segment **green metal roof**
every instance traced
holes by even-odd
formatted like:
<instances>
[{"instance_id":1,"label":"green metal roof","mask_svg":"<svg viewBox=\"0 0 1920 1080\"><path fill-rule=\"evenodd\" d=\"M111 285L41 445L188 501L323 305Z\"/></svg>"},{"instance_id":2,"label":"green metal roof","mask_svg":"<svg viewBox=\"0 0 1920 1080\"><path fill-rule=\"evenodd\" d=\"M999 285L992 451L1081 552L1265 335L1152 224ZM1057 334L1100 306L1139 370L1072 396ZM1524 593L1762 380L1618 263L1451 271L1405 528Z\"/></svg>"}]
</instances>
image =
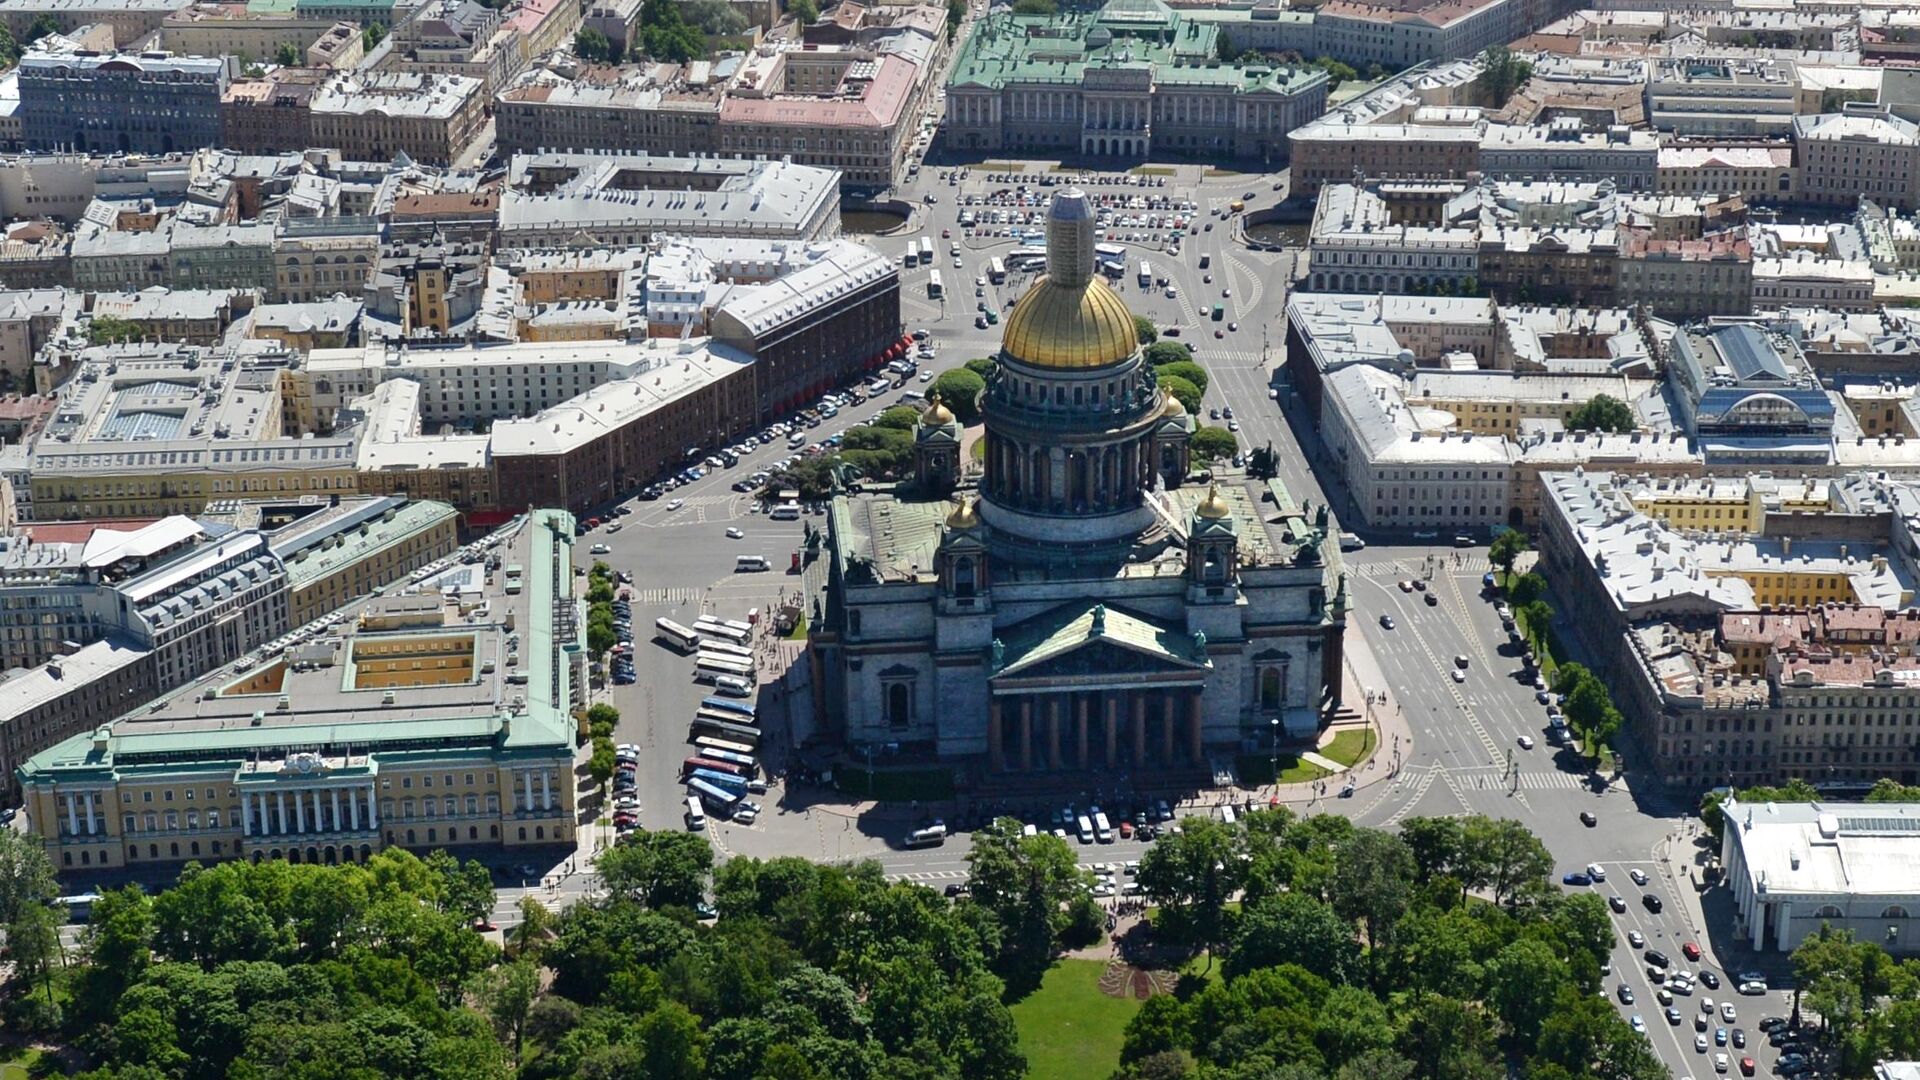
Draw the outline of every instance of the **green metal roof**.
<instances>
[{"instance_id":1,"label":"green metal roof","mask_svg":"<svg viewBox=\"0 0 1920 1080\"><path fill-rule=\"evenodd\" d=\"M1001 633L997 676L1015 675L1094 642L1102 641L1183 667L1206 668L1212 666L1201 641L1187 633L1168 628L1147 618L1098 604L1082 606L1068 604L1009 627Z\"/></svg>"}]
</instances>

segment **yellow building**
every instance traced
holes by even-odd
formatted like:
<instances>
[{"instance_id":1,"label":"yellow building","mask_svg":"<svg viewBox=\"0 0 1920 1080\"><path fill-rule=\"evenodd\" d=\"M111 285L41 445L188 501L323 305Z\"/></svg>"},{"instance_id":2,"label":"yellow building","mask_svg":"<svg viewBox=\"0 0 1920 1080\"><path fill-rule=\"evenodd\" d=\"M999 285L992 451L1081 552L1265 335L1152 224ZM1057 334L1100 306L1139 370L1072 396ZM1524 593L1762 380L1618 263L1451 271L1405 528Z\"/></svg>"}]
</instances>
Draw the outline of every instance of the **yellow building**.
<instances>
[{"instance_id":1,"label":"yellow building","mask_svg":"<svg viewBox=\"0 0 1920 1080\"><path fill-rule=\"evenodd\" d=\"M573 780L574 710L581 706L584 669L572 592L573 518L560 511L537 511L496 536L505 561L526 565L525 590L508 594L497 577L484 582L479 603L464 607L438 589L360 602L356 614L237 671L229 666L114 722L57 744L18 768L30 828L45 841L58 871L135 868L234 858L326 863L363 860L387 845L414 848L573 846L577 803ZM463 565L451 571L475 582L489 578L483 567Z\"/></svg>"}]
</instances>

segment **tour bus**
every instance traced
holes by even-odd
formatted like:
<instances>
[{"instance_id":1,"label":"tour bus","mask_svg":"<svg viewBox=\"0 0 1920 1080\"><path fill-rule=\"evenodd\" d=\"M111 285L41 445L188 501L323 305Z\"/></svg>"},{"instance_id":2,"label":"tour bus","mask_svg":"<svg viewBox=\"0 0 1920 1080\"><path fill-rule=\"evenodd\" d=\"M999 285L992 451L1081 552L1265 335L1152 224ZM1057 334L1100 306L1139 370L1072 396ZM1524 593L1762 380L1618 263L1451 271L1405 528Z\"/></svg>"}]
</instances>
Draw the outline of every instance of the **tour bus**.
<instances>
[{"instance_id":1,"label":"tour bus","mask_svg":"<svg viewBox=\"0 0 1920 1080\"><path fill-rule=\"evenodd\" d=\"M700 645L700 652L745 659L752 659L753 655L750 649L744 646L714 638L703 638Z\"/></svg>"},{"instance_id":2,"label":"tour bus","mask_svg":"<svg viewBox=\"0 0 1920 1080\"><path fill-rule=\"evenodd\" d=\"M758 724L756 719L714 709L701 708L696 710L696 716L743 726L757 730Z\"/></svg>"},{"instance_id":3,"label":"tour bus","mask_svg":"<svg viewBox=\"0 0 1920 1080\"><path fill-rule=\"evenodd\" d=\"M705 770L745 778L740 766L704 757L691 757L683 760L682 769L683 775Z\"/></svg>"},{"instance_id":4,"label":"tour bus","mask_svg":"<svg viewBox=\"0 0 1920 1080\"><path fill-rule=\"evenodd\" d=\"M687 808L685 816L688 829L692 831L702 831L705 827L706 816L699 797L691 795L687 799Z\"/></svg>"},{"instance_id":5,"label":"tour bus","mask_svg":"<svg viewBox=\"0 0 1920 1080\"><path fill-rule=\"evenodd\" d=\"M710 696L701 700L700 707L722 712L731 712L739 714L751 720L756 716L757 710L752 704L720 697Z\"/></svg>"},{"instance_id":6,"label":"tour bus","mask_svg":"<svg viewBox=\"0 0 1920 1080\"><path fill-rule=\"evenodd\" d=\"M698 781L713 785L738 797L746 792L746 780L736 775L708 769L696 769L687 774L688 782Z\"/></svg>"},{"instance_id":7,"label":"tour bus","mask_svg":"<svg viewBox=\"0 0 1920 1080\"><path fill-rule=\"evenodd\" d=\"M738 743L715 736L699 735L691 740L701 755L742 764L747 761L754 761L755 747L748 743Z\"/></svg>"},{"instance_id":8,"label":"tour bus","mask_svg":"<svg viewBox=\"0 0 1920 1080\"><path fill-rule=\"evenodd\" d=\"M101 898L97 892L63 896L56 902L66 909L67 921L75 923L84 923L90 920L92 906Z\"/></svg>"},{"instance_id":9,"label":"tour bus","mask_svg":"<svg viewBox=\"0 0 1920 1080\"><path fill-rule=\"evenodd\" d=\"M927 294L930 299L942 299L944 290L941 272L936 269L931 272L927 285Z\"/></svg>"},{"instance_id":10,"label":"tour bus","mask_svg":"<svg viewBox=\"0 0 1920 1080\"><path fill-rule=\"evenodd\" d=\"M997 256L990 259L987 270L988 281L996 285L1004 283L1007 273L1007 269L1003 260Z\"/></svg>"},{"instance_id":11,"label":"tour bus","mask_svg":"<svg viewBox=\"0 0 1920 1080\"><path fill-rule=\"evenodd\" d=\"M696 660L695 681L711 682L717 677L730 676L752 680L758 678L752 664L738 661L732 658L723 658L715 656L708 656Z\"/></svg>"},{"instance_id":12,"label":"tour bus","mask_svg":"<svg viewBox=\"0 0 1920 1080\"><path fill-rule=\"evenodd\" d=\"M687 788L697 796L698 801L702 801L717 810L728 811L742 796L698 778L690 778L687 782Z\"/></svg>"},{"instance_id":13,"label":"tour bus","mask_svg":"<svg viewBox=\"0 0 1920 1080\"><path fill-rule=\"evenodd\" d=\"M920 242L921 246L920 258L923 265L931 266L935 263L936 256L933 241L928 238L923 238Z\"/></svg>"},{"instance_id":14,"label":"tour bus","mask_svg":"<svg viewBox=\"0 0 1920 1080\"><path fill-rule=\"evenodd\" d=\"M760 731L754 727L720 720L705 716L696 716L692 722L692 727L695 732L718 736L728 740L743 743L757 743L760 737Z\"/></svg>"},{"instance_id":15,"label":"tour bus","mask_svg":"<svg viewBox=\"0 0 1920 1080\"><path fill-rule=\"evenodd\" d=\"M1124 265L1127 254L1126 248L1121 244L1101 243L1095 245L1095 253L1097 260L1105 262L1117 262Z\"/></svg>"},{"instance_id":16,"label":"tour bus","mask_svg":"<svg viewBox=\"0 0 1920 1080\"><path fill-rule=\"evenodd\" d=\"M751 746L742 749L740 744L727 742L722 738L711 738L700 736L692 741L699 750L699 755L706 761L718 761L739 769L739 774L751 780L760 769L760 763L753 753Z\"/></svg>"},{"instance_id":17,"label":"tour bus","mask_svg":"<svg viewBox=\"0 0 1920 1080\"><path fill-rule=\"evenodd\" d=\"M944 844L948 833L946 826L939 821L930 825L910 831L903 842L905 847L939 846Z\"/></svg>"},{"instance_id":18,"label":"tour bus","mask_svg":"<svg viewBox=\"0 0 1920 1080\"><path fill-rule=\"evenodd\" d=\"M1036 247L1017 247L1004 257L1006 267L1013 270L1034 271L1044 269L1046 261L1046 253L1044 248Z\"/></svg>"},{"instance_id":19,"label":"tour bus","mask_svg":"<svg viewBox=\"0 0 1920 1080\"><path fill-rule=\"evenodd\" d=\"M1143 259L1138 261L1137 279L1140 286L1144 288L1152 287L1153 281L1152 270L1148 260Z\"/></svg>"},{"instance_id":20,"label":"tour bus","mask_svg":"<svg viewBox=\"0 0 1920 1080\"><path fill-rule=\"evenodd\" d=\"M663 617L656 620L656 638L684 652L692 651L701 644L701 638L699 634L669 619Z\"/></svg>"},{"instance_id":21,"label":"tour bus","mask_svg":"<svg viewBox=\"0 0 1920 1080\"><path fill-rule=\"evenodd\" d=\"M918 239L909 241L902 256L902 265L906 268L912 268L917 266L919 262L919 252Z\"/></svg>"},{"instance_id":22,"label":"tour bus","mask_svg":"<svg viewBox=\"0 0 1920 1080\"><path fill-rule=\"evenodd\" d=\"M1104 812L1100 812L1093 815L1093 824L1096 841L1101 844L1112 843L1115 838L1108 819Z\"/></svg>"},{"instance_id":23,"label":"tour bus","mask_svg":"<svg viewBox=\"0 0 1920 1080\"><path fill-rule=\"evenodd\" d=\"M751 626L736 621L722 620L709 616L702 616L696 620L694 630L704 638L715 638L739 644L749 640L751 636Z\"/></svg>"}]
</instances>

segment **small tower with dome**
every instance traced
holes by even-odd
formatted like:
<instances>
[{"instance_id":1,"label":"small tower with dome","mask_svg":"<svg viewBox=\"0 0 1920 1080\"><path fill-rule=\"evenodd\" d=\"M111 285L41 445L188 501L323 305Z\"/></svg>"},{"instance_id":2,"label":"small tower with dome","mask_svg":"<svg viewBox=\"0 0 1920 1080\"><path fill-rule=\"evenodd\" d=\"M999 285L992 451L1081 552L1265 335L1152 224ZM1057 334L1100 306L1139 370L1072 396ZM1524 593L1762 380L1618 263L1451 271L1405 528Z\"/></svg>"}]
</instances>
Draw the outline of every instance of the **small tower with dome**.
<instances>
[{"instance_id":1,"label":"small tower with dome","mask_svg":"<svg viewBox=\"0 0 1920 1080\"><path fill-rule=\"evenodd\" d=\"M915 480L920 488L929 495L942 498L953 491L960 481L961 428L954 414L936 393L914 427L913 462Z\"/></svg>"}]
</instances>

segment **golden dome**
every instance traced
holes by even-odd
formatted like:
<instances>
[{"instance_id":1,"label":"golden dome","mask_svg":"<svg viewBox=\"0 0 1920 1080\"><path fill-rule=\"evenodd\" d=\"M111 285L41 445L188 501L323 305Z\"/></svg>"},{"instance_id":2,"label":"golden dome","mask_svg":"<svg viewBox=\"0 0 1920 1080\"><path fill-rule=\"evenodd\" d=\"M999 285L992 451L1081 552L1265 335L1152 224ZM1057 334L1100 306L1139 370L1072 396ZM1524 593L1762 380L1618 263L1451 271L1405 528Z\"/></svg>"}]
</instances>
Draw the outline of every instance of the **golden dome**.
<instances>
[{"instance_id":1,"label":"golden dome","mask_svg":"<svg viewBox=\"0 0 1920 1080\"><path fill-rule=\"evenodd\" d=\"M1215 520L1227 518L1231 513L1231 508L1221 493L1216 482L1210 486L1208 494L1197 506L1195 512L1201 518Z\"/></svg>"},{"instance_id":2,"label":"golden dome","mask_svg":"<svg viewBox=\"0 0 1920 1080\"><path fill-rule=\"evenodd\" d=\"M1126 359L1138 348L1132 312L1105 281L1094 277L1079 287L1058 285L1043 277L1016 305L1006 324L1002 347L1011 358L1034 366L1067 369L1097 368Z\"/></svg>"},{"instance_id":3,"label":"golden dome","mask_svg":"<svg viewBox=\"0 0 1920 1080\"><path fill-rule=\"evenodd\" d=\"M960 529L969 529L977 526L980 522L973 499L964 499L957 504L946 519L946 524L949 528Z\"/></svg>"},{"instance_id":4,"label":"golden dome","mask_svg":"<svg viewBox=\"0 0 1920 1080\"><path fill-rule=\"evenodd\" d=\"M931 399L929 406L922 416L921 421L925 426L944 426L955 422L955 417L940 399L939 395L935 394Z\"/></svg>"},{"instance_id":5,"label":"golden dome","mask_svg":"<svg viewBox=\"0 0 1920 1080\"><path fill-rule=\"evenodd\" d=\"M1187 414L1184 406L1174 394L1168 392L1165 404L1162 409L1161 415L1168 418L1183 417Z\"/></svg>"}]
</instances>

